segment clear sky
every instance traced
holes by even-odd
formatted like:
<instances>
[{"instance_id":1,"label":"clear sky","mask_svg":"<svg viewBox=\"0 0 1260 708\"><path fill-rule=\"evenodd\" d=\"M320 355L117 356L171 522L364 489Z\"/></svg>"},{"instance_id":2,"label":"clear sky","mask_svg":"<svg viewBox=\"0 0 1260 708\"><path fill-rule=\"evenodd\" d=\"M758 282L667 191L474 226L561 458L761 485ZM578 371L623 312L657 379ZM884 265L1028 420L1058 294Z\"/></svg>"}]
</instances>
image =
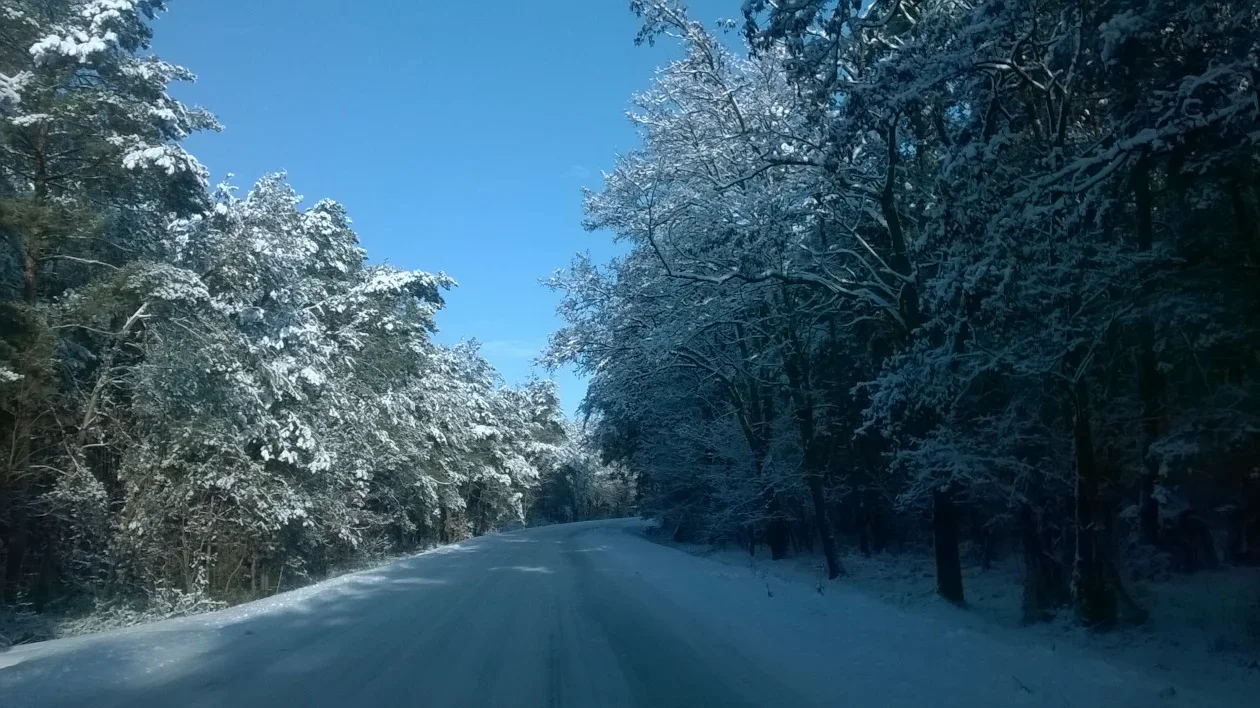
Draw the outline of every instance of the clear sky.
<instances>
[{"instance_id":1,"label":"clear sky","mask_svg":"<svg viewBox=\"0 0 1260 708\"><path fill-rule=\"evenodd\" d=\"M560 322L553 311L558 298L538 283L582 249L601 257L612 253L606 237L581 230L581 186L595 187L617 153L634 148L638 141L625 116L632 93L647 87L655 69L677 53L673 46L637 47L632 42L638 27L627 0L458 0L176 0L155 25L154 52L197 73L198 83L174 91L181 99L211 109L226 127L225 132L194 137L187 145L219 180L230 171L243 189L267 171L286 170L294 187L311 201L326 197L345 203L372 261L451 274L460 284L437 319L443 343L474 337L484 343L483 353L511 383L526 380L534 370L532 362ZM739 0L692 1L693 17L706 21L739 16ZM575 412L586 385L569 371L556 374L566 412Z\"/></svg>"}]
</instances>

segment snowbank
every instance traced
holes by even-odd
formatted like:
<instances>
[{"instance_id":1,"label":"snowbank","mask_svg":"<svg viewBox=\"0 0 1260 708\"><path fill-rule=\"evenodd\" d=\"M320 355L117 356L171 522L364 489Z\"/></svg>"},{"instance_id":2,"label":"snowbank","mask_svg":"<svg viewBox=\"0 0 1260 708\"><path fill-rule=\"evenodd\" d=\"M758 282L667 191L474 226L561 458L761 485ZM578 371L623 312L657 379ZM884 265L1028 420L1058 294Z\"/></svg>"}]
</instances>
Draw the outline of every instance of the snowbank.
<instances>
[{"instance_id":1,"label":"snowbank","mask_svg":"<svg viewBox=\"0 0 1260 708\"><path fill-rule=\"evenodd\" d=\"M666 542L653 533L646 536L657 543L705 559L719 575L760 586L763 597L804 599L818 618L855 614L849 607L858 606L867 631L900 633L905 623L920 624L935 637L905 630L910 647L933 647L943 654L968 651L985 636L1007 648L1008 656L993 657L994 666L1004 666L1012 683L1052 694L1057 691L1072 702L1051 702L1046 705L1106 705L1097 701L1108 692L1100 683L1142 685L1154 700L1182 696L1177 705L1188 705L1187 692L1231 706L1250 705L1260 693L1260 569L1241 568L1201 573L1134 585L1133 594L1152 615L1147 625L1104 633L1086 632L1065 615L1053 623L1022 627L1021 569L1017 559L995 564L987 572L975 564L963 567L967 609L956 608L936 596L933 558L917 554L876 554L869 558L853 553L842 558L849 575L837 581L827 582L821 556L797 556L773 563L763 552L752 558L747 551ZM834 627L837 636L850 636L861 629L847 622ZM1094 677L1067 680L1083 663ZM1065 661L1077 668L1058 674L1046 670ZM931 669L922 681L948 680ZM959 639L956 646L939 638L945 635Z\"/></svg>"}]
</instances>

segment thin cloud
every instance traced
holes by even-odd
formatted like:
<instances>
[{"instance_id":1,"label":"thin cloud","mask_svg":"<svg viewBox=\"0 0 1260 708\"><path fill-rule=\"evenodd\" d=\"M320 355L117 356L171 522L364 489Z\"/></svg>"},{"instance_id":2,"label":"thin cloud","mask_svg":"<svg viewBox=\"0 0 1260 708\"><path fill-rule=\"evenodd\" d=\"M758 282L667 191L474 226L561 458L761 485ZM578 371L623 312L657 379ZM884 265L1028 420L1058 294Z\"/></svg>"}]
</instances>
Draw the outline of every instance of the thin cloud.
<instances>
[{"instance_id":1,"label":"thin cloud","mask_svg":"<svg viewBox=\"0 0 1260 708\"><path fill-rule=\"evenodd\" d=\"M592 175L591 170L584 166L580 165L572 165L566 173L566 176L577 179L586 180Z\"/></svg>"}]
</instances>

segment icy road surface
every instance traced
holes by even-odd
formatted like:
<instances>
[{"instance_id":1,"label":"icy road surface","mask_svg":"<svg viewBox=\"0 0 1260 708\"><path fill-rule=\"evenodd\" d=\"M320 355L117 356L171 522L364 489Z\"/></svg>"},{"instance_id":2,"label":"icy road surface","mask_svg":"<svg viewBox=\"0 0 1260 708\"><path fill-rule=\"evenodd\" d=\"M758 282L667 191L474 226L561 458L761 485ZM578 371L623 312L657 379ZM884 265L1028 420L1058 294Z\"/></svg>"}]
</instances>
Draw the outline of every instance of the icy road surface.
<instances>
[{"instance_id":1,"label":"icy road surface","mask_svg":"<svg viewBox=\"0 0 1260 708\"><path fill-rule=\"evenodd\" d=\"M78 638L29 645L0 653L0 707L9 708L68 706L171 707L570 706L802 706L1007 708L1015 706L1137 708L1228 705L1182 689L1170 695L1167 683L1094 657L1024 642L1016 634L977 633L942 618L908 614L833 583L821 594L808 585L768 582L743 569L707 561L644 540L634 533L639 522L619 521L556 526L484 537L226 611Z\"/></svg>"}]
</instances>

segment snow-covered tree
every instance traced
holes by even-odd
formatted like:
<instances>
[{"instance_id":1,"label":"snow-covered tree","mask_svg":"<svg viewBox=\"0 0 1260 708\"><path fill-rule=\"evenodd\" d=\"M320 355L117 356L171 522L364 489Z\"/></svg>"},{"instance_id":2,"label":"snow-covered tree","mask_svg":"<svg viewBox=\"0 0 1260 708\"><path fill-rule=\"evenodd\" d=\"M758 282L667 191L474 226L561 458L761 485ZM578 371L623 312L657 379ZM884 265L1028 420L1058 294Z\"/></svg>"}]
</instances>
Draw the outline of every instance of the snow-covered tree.
<instances>
[{"instance_id":1,"label":"snow-covered tree","mask_svg":"<svg viewBox=\"0 0 1260 708\"><path fill-rule=\"evenodd\" d=\"M211 115L170 98L167 87L193 74L147 54L151 22L166 5L158 0L11 0L0 3L0 369L0 535L6 560L3 600L43 603L55 593L87 588L170 600L233 599L265 593L358 557L491 530L524 514L524 501L552 465L562 438L557 397L545 382L508 388L472 346L446 350L430 340L449 277L369 264L343 208L330 200L307 205L280 174L265 177L241 198L229 184L209 190L205 170L179 143L192 132L218 128Z\"/></svg>"},{"instance_id":2,"label":"snow-covered tree","mask_svg":"<svg viewBox=\"0 0 1260 708\"><path fill-rule=\"evenodd\" d=\"M217 127L210 114L184 105L167 95L169 83L193 79L188 71L143 54L150 36L147 21L163 8L160 2L113 0L32 2L13 0L0 4L0 223L4 246L0 261L3 329L0 366L20 377L1 394L4 469L0 474L0 489L9 490L0 504L0 521L11 559L6 570L6 598L12 601L27 551L47 555L52 551L31 539L61 536L57 522L36 499L84 471L67 463L77 455L63 440L64 426L78 419L77 401L62 401L64 376L74 377L82 389L100 361L79 340L80 329L52 329L52 299L130 262L155 258L168 214L186 215L205 207L205 170L178 145L190 132ZM46 596L50 571L41 573L37 600Z\"/></svg>"},{"instance_id":3,"label":"snow-covered tree","mask_svg":"<svg viewBox=\"0 0 1260 708\"><path fill-rule=\"evenodd\" d=\"M581 259L555 283L567 293L552 353L594 376L587 405L596 414L603 446L639 468L647 501L655 479L670 481L656 508L672 519L698 515L733 536L745 522L763 527L776 517L730 513L758 492L731 493L755 478L766 440L782 447L786 430L797 432L784 460L797 463L816 503L813 515L787 515L791 525L819 523L825 547L833 525L871 543L881 514L932 515L941 593L962 602L959 544L963 516L978 536L1017 535L1029 560L1030 617L1041 617L1071 575L1076 608L1090 625L1143 615L1124 590L1117 552L1130 515L1136 536L1188 564L1211 563L1210 540L1194 507L1254 508L1254 469L1202 475L1207 459L1236 460L1254 447L1255 382L1255 314L1257 101L1254 3L835 1L744 3L749 58L738 57L670 0L632 2L644 22L639 40L677 39L687 55L663 69L632 115L644 147L623 156L587 201L588 225L627 243L630 252L602 268ZM1247 539L1248 512L1232 513L1231 538Z\"/></svg>"}]
</instances>

